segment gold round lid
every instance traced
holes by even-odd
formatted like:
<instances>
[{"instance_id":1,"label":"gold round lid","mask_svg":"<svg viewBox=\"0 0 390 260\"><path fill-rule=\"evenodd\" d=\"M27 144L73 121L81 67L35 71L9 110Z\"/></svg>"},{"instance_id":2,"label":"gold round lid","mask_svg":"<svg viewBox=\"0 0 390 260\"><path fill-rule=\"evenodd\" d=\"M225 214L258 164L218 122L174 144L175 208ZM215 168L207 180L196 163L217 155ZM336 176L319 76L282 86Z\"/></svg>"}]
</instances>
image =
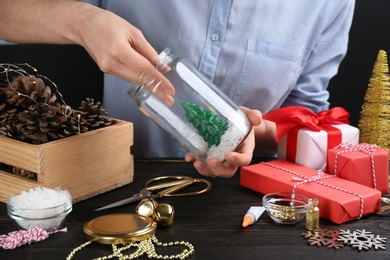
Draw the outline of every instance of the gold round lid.
<instances>
[{"instance_id":1,"label":"gold round lid","mask_svg":"<svg viewBox=\"0 0 390 260\"><path fill-rule=\"evenodd\" d=\"M131 213L121 213L117 214L113 214L101 216L94 219L85 224L83 229L88 240L92 240L104 244L121 244L137 242L149 238L155 234L157 224L151 218Z\"/></svg>"}]
</instances>

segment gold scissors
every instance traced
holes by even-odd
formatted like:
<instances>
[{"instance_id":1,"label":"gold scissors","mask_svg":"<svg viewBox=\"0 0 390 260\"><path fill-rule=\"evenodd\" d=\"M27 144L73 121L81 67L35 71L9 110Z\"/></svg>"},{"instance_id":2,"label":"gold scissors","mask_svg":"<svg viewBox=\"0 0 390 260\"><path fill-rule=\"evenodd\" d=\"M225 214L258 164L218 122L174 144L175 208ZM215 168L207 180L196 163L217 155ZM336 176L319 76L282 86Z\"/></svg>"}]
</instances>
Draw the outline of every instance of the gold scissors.
<instances>
[{"instance_id":1,"label":"gold scissors","mask_svg":"<svg viewBox=\"0 0 390 260\"><path fill-rule=\"evenodd\" d=\"M186 176L179 176L174 175L170 176L163 176L154 178L146 182L145 186L137 193L130 197L110 204L94 210L97 211L112 208L127 204L132 202L139 201L145 198L158 199L163 197L174 196L188 196L201 194L207 192L211 187L211 183L207 180L199 178L194 178ZM184 193L176 193L196 183L203 183L206 185L203 189ZM159 190L162 190L156 193L152 193Z\"/></svg>"}]
</instances>

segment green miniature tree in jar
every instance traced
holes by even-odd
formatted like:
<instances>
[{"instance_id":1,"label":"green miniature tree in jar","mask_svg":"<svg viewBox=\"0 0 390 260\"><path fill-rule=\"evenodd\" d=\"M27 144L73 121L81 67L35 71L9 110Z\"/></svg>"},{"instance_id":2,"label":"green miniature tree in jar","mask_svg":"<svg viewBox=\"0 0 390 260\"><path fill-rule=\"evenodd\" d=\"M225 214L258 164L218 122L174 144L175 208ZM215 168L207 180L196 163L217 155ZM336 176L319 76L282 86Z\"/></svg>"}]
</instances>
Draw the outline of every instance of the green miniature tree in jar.
<instances>
[{"instance_id":1,"label":"green miniature tree in jar","mask_svg":"<svg viewBox=\"0 0 390 260\"><path fill-rule=\"evenodd\" d=\"M187 120L192 123L194 127L198 130L199 133L208 144L209 148L214 145L218 146L221 141L221 137L226 131L228 127L227 121L223 119L211 111L209 110L204 110L202 107L195 104L192 104L186 101L182 101L181 103L185 111Z\"/></svg>"}]
</instances>

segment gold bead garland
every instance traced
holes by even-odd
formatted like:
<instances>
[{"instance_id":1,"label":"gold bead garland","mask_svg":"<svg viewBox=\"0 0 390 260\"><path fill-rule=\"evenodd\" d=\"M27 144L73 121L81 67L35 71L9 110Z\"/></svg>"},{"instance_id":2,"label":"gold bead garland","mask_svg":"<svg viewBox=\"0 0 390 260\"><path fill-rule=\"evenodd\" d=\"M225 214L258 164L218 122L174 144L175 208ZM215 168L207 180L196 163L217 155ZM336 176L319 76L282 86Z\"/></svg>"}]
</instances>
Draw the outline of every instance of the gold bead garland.
<instances>
[{"instance_id":1,"label":"gold bead garland","mask_svg":"<svg viewBox=\"0 0 390 260\"><path fill-rule=\"evenodd\" d=\"M126 244L118 248L116 244L112 244L113 253L112 254L94 259L95 260L104 260L111 259L116 257L121 260L130 259L135 259L141 256L146 253L149 258L162 259L184 259L193 254L194 252L194 248L192 244L188 242L182 241L177 241L165 243L159 242L154 235L153 236L137 243L132 243ZM160 247L164 247L177 246L181 245L187 247L181 253L174 255L165 255L157 254L155 250L153 243ZM85 243L72 250L72 252L67 256L66 260L70 260L81 250L92 243L92 240ZM121 253L133 247L137 248L137 250L131 254L125 255Z\"/></svg>"}]
</instances>

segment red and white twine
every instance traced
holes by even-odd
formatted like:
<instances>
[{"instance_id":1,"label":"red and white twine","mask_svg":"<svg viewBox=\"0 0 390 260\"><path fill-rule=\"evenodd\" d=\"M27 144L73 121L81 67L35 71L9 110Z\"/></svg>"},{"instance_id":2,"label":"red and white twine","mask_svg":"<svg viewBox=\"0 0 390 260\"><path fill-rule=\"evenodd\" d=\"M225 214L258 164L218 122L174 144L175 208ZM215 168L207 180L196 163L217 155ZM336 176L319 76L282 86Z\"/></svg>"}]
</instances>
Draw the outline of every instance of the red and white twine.
<instances>
[{"instance_id":1,"label":"red and white twine","mask_svg":"<svg viewBox=\"0 0 390 260\"><path fill-rule=\"evenodd\" d=\"M336 153L334 165L334 174L337 175L338 163L338 157L340 154L352 152L361 152L365 153L369 155L371 160L371 164L373 180L373 188L376 189L376 176L375 163L373 154L379 146L375 144L360 144L356 145L347 143L343 143L333 148L344 148L345 150L340 151Z\"/></svg>"},{"instance_id":2,"label":"red and white twine","mask_svg":"<svg viewBox=\"0 0 390 260\"><path fill-rule=\"evenodd\" d=\"M27 230L23 230L15 231L11 232L6 235L0 235L0 246L4 249L12 249L28 244L30 244L42 241L49 237L49 235L60 232L66 232L68 228L59 229L52 231L48 232L45 230L36 226Z\"/></svg>"},{"instance_id":3,"label":"red and white twine","mask_svg":"<svg viewBox=\"0 0 390 260\"><path fill-rule=\"evenodd\" d=\"M279 170L281 170L287 172L291 174L299 177L300 178L293 177L293 181L302 180L301 182L294 185L293 189L293 193L295 192L295 188L299 185L314 182L327 187L343 192L356 196L360 199L360 211L358 219L359 219L363 216L364 208L364 201L363 197L359 194L355 192L336 186L320 181L320 180L329 178L336 177L335 175L324 175L324 173L323 172L319 170L317 175L310 177L305 176L296 172L270 163L264 162L260 163Z\"/></svg>"},{"instance_id":4,"label":"red and white twine","mask_svg":"<svg viewBox=\"0 0 390 260\"><path fill-rule=\"evenodd\" d=\"M294 185L293 189L293 193L295 193L295 190L297 186L308 183L313 182L317 182L317 184L319 180L324 179L335 177L334 175L324 175L324 173L322 170L318 170L317 173L318 174L308 178L302 175L305 178L301 179L303 178L294 177L293 175L293 181L300 181L300 182Z\"/></svg>"}]
</instances>

